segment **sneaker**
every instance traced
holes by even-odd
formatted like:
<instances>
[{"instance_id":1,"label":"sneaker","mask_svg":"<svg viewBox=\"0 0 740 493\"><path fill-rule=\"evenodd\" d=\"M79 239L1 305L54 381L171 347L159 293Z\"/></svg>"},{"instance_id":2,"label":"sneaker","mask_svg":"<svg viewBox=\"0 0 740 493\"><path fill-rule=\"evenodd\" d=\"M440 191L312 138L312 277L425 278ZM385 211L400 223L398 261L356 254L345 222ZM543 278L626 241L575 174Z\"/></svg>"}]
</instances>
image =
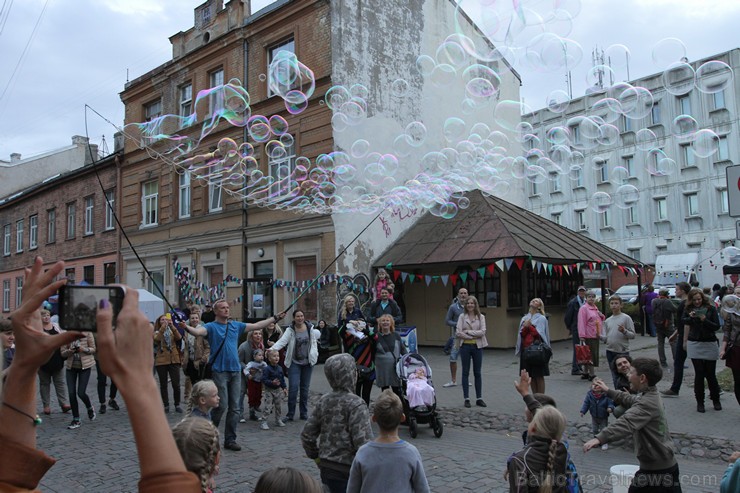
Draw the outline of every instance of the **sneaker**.
<instances>
[{"instance_id":1,"label":"sneaker","mask_svg":"<svg viewBox=\"0 0 740 493\"><path fill-rule=\"evenodd\" d=\"M608 450L608 443L607 445L606 443L602 445L601 448L603 450Z\"/></svg>"},{"instance_id":2,"label":"sneaker","mask_svg":"<svg viewBox=\"0 0 740 493\"><path fill-rule=\"evenodd\" d=\"M292 421L290 422L294 421L294 417L293 416L289 416L285 415L287 416L282 420L287 421Z\"/></svg>"},{"instance_id":3,"label":"sneaker","mask_svg":"<svg viewBox=\"0 0 740 493\"><path fill-rule=\"evenodd\" d=\"M239 451L243 449L241 447L238 443L234 442L229 442L224 444L224 448L230 450L235 451Z\"/></svg>"},{"instance_id":4,"label":"sneaker","mask_svg":"<svg viewBox=\"0 0 740 493\"><path fill-rule=\"evenodd\" d=\"M178 405L176 406L175 407L175 412L181 414L183 413L183 409Z\"/></svg>"},{"instance_id":5,"label":"sneaker","mask_svg":"<svg viewBox=\"0 0 740 493\"><path fill-rule=\"evenodd\" d=\"M449 382L444 384L443 387L447 388L456 386L457 384L456 382L452 381Z\"/></svg>"},{"instance_id":6,"label":"sneaker","mask_svg":"<svg viewBox=\"0 0 740 493\"><path fill-rule=\"evenodd\" d=\"M96 419L96 415L95 411L93 407L91 407L87 409L89 419L92 421Z\"/></svg>"},{"instance_id":7,"label":"sneaker","mask_svg":"<svg viewBox=\"0 0 740 493\"><path fill-rule=\"evenodd\" d=\"M242 418L239 419L239 422L242 423L246 423L246 419L242 417Z\"/></svg>"},{"instance_id":8,"label":"sneaker","mask_svg":"<svg viewBox=\"0 0 740 493\"><path fill-rule=\"evenodd\" d=\"M80 428L81 424L81 423L79 420L75 419L73 419L71 423L67 428L71 430L74 429Z\"/></svg>"},{"instance_id":9,"label":"sneaker","mask_svg":"<svg viewBox=\"0 0 740 493\"><path fill-rule=\"evenodd\" d=\"M108 402L108 407L109 407L113 410L117 411L121 409L120 408L115 399L110 399Z\"/></svg>"},{"instance_id":10,"label":"sneaker","mask_svg":"<svg viewBox=\"0 0 740 493\"><path fill-rule=\"evenodd\" d=\"M276 422L276 425L279 427L285 427L286 425L282 420L278 419Z\"/></svg>"},{"instance_id":11,"label":"sneaker","mask_svg":"<svg viewBox=\"0 0 740 493\"><path fill-rule=\"evenodd\" d=\"M487 404L481 399L477 399L476 402L476 406L483 407L487 407Z\"/></svg>"},{"instance_id":12,"label":"sneaker","mask_svg":"<svg viewBox=\"0 0 740 493\"><path fill-rule=\"evenodd\" d=\"M465 399L464 402L464 407L469 408L471 408L471 404L469 399Z\"/></svg>"},{"instance_id":13,"label":"sneaker","mask_svg":"<svg viewBox=\"0 0 740 493\"><path fill-rule=\"evenodd\" d=\"M103 403L101 405L100 403L99 412L101 414L105 414L107 409L106 410L106 405L107 404Z\"/></svg>"},{"instance_id":14,"label":"sneaker","mask_svg":"<svg viewBox=\"0 0 740 493\"><path fill-rule=\"evenodd\" d=\"M675 393L672 389L668 389L660 392L661 396L664 397L678 397L679 395L676 391Z\"/></svg>"},{"instance_id":15,"label":"sneaker","mask_svg":"<svg viewBox=\"0 0 740 493\"><path fill-rule=\"evenodd\" d=\"M270 429L268 423L265 421L263 421L262 423L261 421L260 428L263 430L268 430Z\"/></svg>"}]
</instances>

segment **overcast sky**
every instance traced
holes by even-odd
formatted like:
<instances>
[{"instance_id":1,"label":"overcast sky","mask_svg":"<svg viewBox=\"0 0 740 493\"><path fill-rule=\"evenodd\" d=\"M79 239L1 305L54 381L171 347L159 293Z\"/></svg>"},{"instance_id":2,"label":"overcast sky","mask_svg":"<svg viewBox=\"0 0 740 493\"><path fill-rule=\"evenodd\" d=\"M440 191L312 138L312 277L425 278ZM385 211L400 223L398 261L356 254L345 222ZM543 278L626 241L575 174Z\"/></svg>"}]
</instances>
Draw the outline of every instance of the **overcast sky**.
<instances>
[{"instance_id":1,"label":"overcast sky","mask_svg":"<svg viewBox=\"0 0 740 493\"><path fill-rule=\"evenodd\" d=\"M123 107L119 97L127 78L133 79L171 59L170 36L193 26L193 10L202 0L3 0L0 18L0 159L8 161L11 152L19 152L25 158L71 144L71 135L85 135L84 108L86 103L119 126L123 122ZM676 37L685 43L689 60L704 58L740 46L740 0L520 0L523 4L542 9L551 4L566 5L580 4L580 12L574 21L572 33L568 36L583 47L584 57L580 65L572 68L575 97L584 94L586 73L591 66L591 50L596 47L605 48L616 43L626 45L631 52L630 75L633 79L662 70L651 59L652 47L663 38ZM554 89L565 89L565 71L541 73L514 62L523 79L522 96L534 109L543 107L546 96ZM89 134L93 143L100 143L103 134L111 151L114 128L94 114L88 113ZM266 0L252 0L253 11L272 2ZM463 0L498 5L512 0ZM626 79L626 69L616 69L617 79Z\"/></svg>"}]
</instances>

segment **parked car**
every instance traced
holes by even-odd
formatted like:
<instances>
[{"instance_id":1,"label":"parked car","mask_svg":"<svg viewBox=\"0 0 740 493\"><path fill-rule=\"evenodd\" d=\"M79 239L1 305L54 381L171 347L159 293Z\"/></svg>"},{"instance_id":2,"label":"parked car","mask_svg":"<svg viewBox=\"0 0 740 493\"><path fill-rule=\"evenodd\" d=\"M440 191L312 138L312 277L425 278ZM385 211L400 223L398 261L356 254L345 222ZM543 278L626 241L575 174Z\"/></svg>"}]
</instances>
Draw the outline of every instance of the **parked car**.
<instances>
[{"instance_id":1,"label":"parked car","mask_svg":"<svg viewBox=\"0 0 740 493\"><path fill-rule=\"evenodd\" d=\"M628 284L622 286L616 290L615 294L620 296L624 302L635 304L637 303L638 289L637 285Z\"/></svg>"}]
</instances>

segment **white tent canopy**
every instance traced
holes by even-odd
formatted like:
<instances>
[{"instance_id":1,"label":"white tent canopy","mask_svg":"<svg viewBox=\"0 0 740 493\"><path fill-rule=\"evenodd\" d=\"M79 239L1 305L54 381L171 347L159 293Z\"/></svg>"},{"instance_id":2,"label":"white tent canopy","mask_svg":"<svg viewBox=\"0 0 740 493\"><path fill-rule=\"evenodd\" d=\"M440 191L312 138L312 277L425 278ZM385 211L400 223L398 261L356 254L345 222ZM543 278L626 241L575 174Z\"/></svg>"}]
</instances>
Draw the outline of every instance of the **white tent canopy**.
<instances>
[{"instance_id":1,"label":"white tent canopy","mask_svg":"<svg viewBox=\"0 0 740 493\"><path fill-rule=\"evenodd\" d=\"M164 300L142 288L137 289L139 296L139 308L147 317L149 321L153 323L156 319L166 311Z\"/></svg>"}]
</instances>

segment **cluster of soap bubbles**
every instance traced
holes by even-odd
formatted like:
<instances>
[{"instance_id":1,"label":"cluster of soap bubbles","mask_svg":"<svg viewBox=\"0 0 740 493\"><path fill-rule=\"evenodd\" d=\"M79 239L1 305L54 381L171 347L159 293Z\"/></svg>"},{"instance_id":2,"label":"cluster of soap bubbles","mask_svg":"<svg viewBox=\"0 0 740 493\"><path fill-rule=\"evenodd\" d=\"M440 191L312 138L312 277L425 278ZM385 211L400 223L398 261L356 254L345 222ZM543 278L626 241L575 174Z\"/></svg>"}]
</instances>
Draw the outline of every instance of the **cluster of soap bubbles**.
<instances>
[{"instance_id":1,"label":"cluster of soap bubbles","mask_svg":"<svg viewBox=\"0 0 740 493\"><path fill-rule=\"evenodd\" d=\"M359 212L369 214L395 206L422 209L448 219L470 204L464 193L476 188L495 196L506 195L517 182L543 184L553 179L582 183L586 174L601 174L599 190L588 199L590 208L600 214L615 206L623 210L637 205L641 196L628 168L610 165L621 146L635 146L648 173L656 178L676 173L677 163L662 148L666 136L640 124L652 113L656 99L649 89L616 81L616 71L626 67L631 55L626 46L615 44L605 50L611 65L596 65L586 75L589 107L577 116L567 117L571 99L565 90L553 89L544 103L547 111L560 120L538 136L534 126L521 116L534 113L524 102L502 99L502 76L510 61L544 73L573 68L584 59L582 46L568 38L581 7L580 0L512 0L509 10L501 7L508 2L493 0L461 0L455 10L455 30L430 52L418 54L410 75L388 79L384 88L370 88L360 83L334 84L318 102L331 112L331 129L343 144L336 151L313 158L295 155L295 145L287 120L279 115L252 115L249 95L238 80L198 93L191 116L166 115L145 123L126 125L125 134L153 153L172 163L180 171L222 187L226 192L263 207L311 213ZM685 60L686 48L679 40L670 37L654 45L652 58L662 71L662 83L667 92L678 97L695 90L711 95L732 85L732 68L720 61L709 61L696 70ZM442 94L461 95L455 112L437 121L404 121L389 142L376 141L368 121L388 103L413 105L425 86ZM301 114L316 98L315 74L290 51L279 51L260 80L267 83L268 94L280 96L289 115ZM690 114L677 116L665 129L681 143L689 144L697 157L708 158L718 151L719 137L712 129L702 128ZM201 142L223 122L245 129L249 139L241 144L224 137L212 151L201 150ZM479 9L478 36L463 9L468 7ZM255 146L263 146L269 163L260 167ZM634 132L623 135L618 126L620 119L631 122ZM387 100L376 102L378 94Z\"/></svg>"}]
</instances>

